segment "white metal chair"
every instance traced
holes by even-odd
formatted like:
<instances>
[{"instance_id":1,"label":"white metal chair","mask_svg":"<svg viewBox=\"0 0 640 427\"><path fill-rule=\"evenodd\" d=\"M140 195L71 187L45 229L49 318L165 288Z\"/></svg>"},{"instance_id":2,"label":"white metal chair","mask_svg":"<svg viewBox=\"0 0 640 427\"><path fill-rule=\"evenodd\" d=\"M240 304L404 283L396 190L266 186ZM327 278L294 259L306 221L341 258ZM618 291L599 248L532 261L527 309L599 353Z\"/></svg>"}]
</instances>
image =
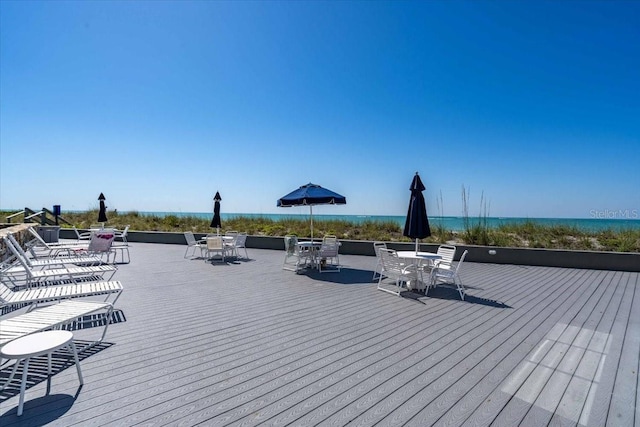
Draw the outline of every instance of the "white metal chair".
<instances>
[{"instance_id":1,"label":"white metal chair","mask_svg":"<svg viewBox=\"0 0 640 427\"><path fill-rule=\"evenodd\" d=\"M306 266L311 260L311 251L307 250L301 250L298 244L297 236L288 235L284 237L285 247L285 257L283 265L283 269L298 272L302 265Z\"/></svg>"},{"instance_id":2,"label":"white metal chair","mask_svg":"<svg viewBox=\"0 0 640 427\"><path fill-rule=\"evenodd\" d=\"M205 246L197 241L194 236L193 232L185 232L184 234L187 244L187 248L184 255L184 258L187 258L190 251L191 251L191 257L195 256L195 251L199 248L201 257L202 257L204 252Z\"/></svg>"},{"instance_id":3,"label":"white metal chair","mask_svg":"<svg viewBox=\"0 0 640 427\"><path fill-rule=\"evenodd\" d=\"M239 249L244 249L245 254L245 258L243 259L249 259L248 253L247 251L246 244L247 234L245 233L239 233L236 238L235 243L235 253L238 258L239 258Z\"/></svg>"},{"instance_id":4,"label":"white metal chair","mask_svg":"<svg viewBox=\"0 0 640 427\"><path fill-rule=\"evenodd\" d=\"M129 263L130 261L129 244L128 246L127 236L130 225L127 225L123 231L114 230L115 232L115 237L114 241L112 245L112 249L114 254L114 262L117 262L117 255L119 251L121 258L121 263ZM117 241L118 238L121 241ZM126 261L125 258L125 253L126 255Z\"/></svg>"},{"instance_id":5,"label":"white metal chair","mask_svg":"<svg viewBox=\"0 0 640 427\"><path fill-rule=\"evenodd\" d=\"M438 267L438 266L446 268L451 268L455 255L457 248L451 245L440 245L437 250L437 254L441 256L441 258L434 262L434 267Z\"/></svg>"},{"instance_id":6,"label":"white metal chair","mask_svg":"<svg viewBox=\"0 0 640 427\"><path fill-rule=\"evenodd\" d=\"M459 274L463 262L468 252L466 249L462 255L455 268L452 268L451 265L439 265L433 268L430 278L430 287L435 286L439 283L455 285L457 290L459 293L462 300L463 300L466 293L465 289Z\"/></svg>"},{"instance_id":7,"label":"white metal chair","mask_svg":"<svg viewBox=\"0 0 640 427\"><path fill-rule=\"evenodd\" d=\"M374 269L373 274L372 280L375 280L377 278L376 276L381 274L381 269L382 265L380 260L379 249L387 249L387 246L385 242L374 242L373 244L376 257L376 264Z\"/></svg>"},{"instance_id":8,"label":"white metal chair","mask_svg":"<svg viewBox=\"0 0 640 427\"><path fill-rule=\"evenodd\" d=\"M318 269L320 273L325 272L340 272L339 251L339 244L336 236L328 235L323 238L322 243L316 255L317 259ZM334 268L326 269L326 266L333 266ZM325 270L323 272L323 266Z\"/></svg>"},{"instance_id":9,"label":"white metal chair","mask_svg":"<svg viewBox=\"0 0 640 427\"><path fill-rule=\"evenodd\" d=\"M422 276L420 271L415 264L403 264L397 255L395 250L379 248L380 260L382 266L377 289L399 296L402 290L402 285L408 282L422 282ZM396 289L389 289L382 286L383 277L395 280Z\"/></svg>"},{"instance_id":10,"label":"white metal chair","mask_svg":"<svg viewBox=\"0 0 640 427\"><path fill-rule=\"evenodd\" d=\"M213 255L218 254L221 256L223 262L225 262L225 258L226 254L229 249L224 244L222 236L214 236L206 238L206 247L207 255L204 261L213 261Z\"/></svg>"}]
</instances>

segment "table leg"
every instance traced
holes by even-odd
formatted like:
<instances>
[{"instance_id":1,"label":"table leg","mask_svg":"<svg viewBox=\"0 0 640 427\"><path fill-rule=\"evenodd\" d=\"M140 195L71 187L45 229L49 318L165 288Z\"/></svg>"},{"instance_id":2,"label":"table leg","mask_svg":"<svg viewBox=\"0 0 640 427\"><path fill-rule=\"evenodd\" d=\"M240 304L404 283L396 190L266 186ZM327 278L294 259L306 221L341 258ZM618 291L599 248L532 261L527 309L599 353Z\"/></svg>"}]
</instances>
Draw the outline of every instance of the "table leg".
<instances>
[{"instance_id":1,"label":"table leg","mask_svg":"<svg viewBox=\"0 0 640 427\"><path fill-rule=\"evenodd\" d=\"M79 359L74 341L71 341L70 345L72 349L75 362L79 379L80 385L83 385L83 380Z\"/></svg>"},{"instance_id":2,"label":"table leg","mask_svg":"<svg viewBox=\"0 0 640 427\"><path fill-rule=\"evenodd\" d=\"M24 396L26 387L27 375L29 363L29 358L28 358L24 360L24 364L23 368L22 379L20 390L19 404L18 409L17 416L21 416L23 412L24 400Z\"/></svg>"}]
</instances>

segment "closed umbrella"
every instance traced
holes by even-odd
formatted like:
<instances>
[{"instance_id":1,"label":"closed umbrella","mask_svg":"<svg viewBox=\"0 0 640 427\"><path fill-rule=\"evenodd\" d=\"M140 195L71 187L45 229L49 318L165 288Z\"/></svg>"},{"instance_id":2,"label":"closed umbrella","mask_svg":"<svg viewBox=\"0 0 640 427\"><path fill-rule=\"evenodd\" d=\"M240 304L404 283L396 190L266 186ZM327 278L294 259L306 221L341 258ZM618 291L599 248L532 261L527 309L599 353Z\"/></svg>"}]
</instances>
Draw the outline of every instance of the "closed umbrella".
<instances>
[{"instance_id":1,"label":"closed umbrella","mask_svg":"<svg viewBox=\"0 0 640 427\"><path fill-rule=\"evenodd\" d=\"M416 254L419 250L419 240L427 237L431 235L424 196L422 192L426 189L421 180L417 171L410 186L411 196L406 220L403 235L407 237L415 239L415 248Z\"/></svg>"},{"instance_id":2,"label":"closed umbrella","mask_svg":"<svg viewBox=\"0 0 640 427\"><path fill-rule=\"evenodd\" d=\"M218 191L215 195L214 198L214 215L211 222L210 227L214 228L214 226L217 230L217 234L219 234L219 229L221 228L220 205L221 197Z\"/></svg>"},{"instance_id":3,"label":"closed umbrella","mask_svg":"<svg viewBox=\"0 0 640 427\"><path fill-rule=\"evenodd\" d=\"M312 208L314 205L335 204L346 204L346 198L339 194L315 184L309 183L302 186L277 200L277 207L287 207L308 205L310 208L310 223L311 239L313 242L313 212Z\"/></svg>"},{"instance_id":4,"label":"closed umbrella","mask_svg":"<svg viewBox=\"0 0 640 427\"><path fill-rule=\"evenodd\" d=\"M97 222L102 223L104 223L108 221L106 214L106 208L105 203L106 197L101 192L98 199L100 204L98 218Z\"/></svg>"}]
</instances>

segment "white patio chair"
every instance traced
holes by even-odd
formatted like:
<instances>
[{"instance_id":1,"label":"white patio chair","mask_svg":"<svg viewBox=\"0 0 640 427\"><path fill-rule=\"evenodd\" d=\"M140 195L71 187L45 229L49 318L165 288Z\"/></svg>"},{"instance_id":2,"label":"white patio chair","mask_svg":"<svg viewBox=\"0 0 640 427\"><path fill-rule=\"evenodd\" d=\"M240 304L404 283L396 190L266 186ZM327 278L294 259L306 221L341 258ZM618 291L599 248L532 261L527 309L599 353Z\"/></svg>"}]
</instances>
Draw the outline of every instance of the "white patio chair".
<instances>
[{"instance_id":1,"label":"white patio chair","mask_svg":"<svg viewBox=\"0 0 640 427\"><path fill-rule=\"evenodd\" d=\"M192 252L191 257L195 256L196 250L200 249L200 256L202 257L205 249L205 245L197 241L193 233L194 232L184 232L185 240L186 238L187 248L184 255L184 258L187 258L190 250Z\"/></svg>"},{"instance_id":2,"label":"white patio chair","mask_svg":"<svg viewBox=\"0 0 640 427\"><path fill-rule=\"evenodd\" d=\"M204 261L213 261L213 255L218 254L221 256L223 262L225 262L225 258L228 250L229 250L224 244L222 236L215 236L211 237L206 237L206 247L207 255Z\"/></svg>"},{"instance_id":3,"label":"white patio chair","mask_svg":"<svg viewBox=\"0 0 640 427\"><path fill-rule=\"evenodd\" d=\"M318 260L318 269L320 273L327 272L340 272L339 253L339 243L336 236L329 235L324 237L316 256ZM334 268L325 269L328 266L333 266Z\"/></svg>"},{"instance_id":4,"label":"white patio chair","mask_svg":"<svg viewBox=\"0 0 640 427\"><path fill-rule=\"evenodd\" d=\"M297 236L288 235L284 237L285 249L285 257L283 265L283 269L298 272L302 266L306 267L311 260L311 251L307 250L301 250L298 244Z\"/></svg>"},{"instance_id":5,"label":"white patio chair","mask_svg":"<svg viewBox=\"0 0 640 427\"><path fill-rule=\"evenodd\" d=\"M418 283L422 282L422 276L420 271L415 264L404 265L399 258L395 250L379 248L380 260L382 266L377 288L382 291L390 293L399 296L402 290L402 286L409 282ZM383 277L391 279L395 281L396 289L390 289L382 286Z\"/></svg>"},{"instance_id":6,"label":"white patio chair","mask_svg":"<svg viewBox=\"0 0 640 427\"><path fill-rule=\"evenodd\" d=\"M455 285L459 293L462 300L463 300L466 293L465 289L459 274L463 262L468 252L466 249L462 255L455 268L452 268L451 265L439 265L433 268L430 278L430 287L438 285L439 283Z\"/></svg>"},{"instance_id":7,"label":"white patio chair","mask_svg":"<svg viewBox=\"0 0 640 427\"><path fill-rule=\"evenodd\" d=\"M444 268L451 268L455 255L457 249L456 246L450 245L440 245L437 250L437 254L441 256L441 258L434 262L434 267L440 266Z\"/></svg>"},{"instance_id":8,"label":"white patio chair","mask_svg":"<svg viewBox=\"0 0 640 427\"><path fill-rule=\"evenodd\" d=\"M237 258L236 244L237 240L238 234L237 232L227 232L223 238L223 243L226 249L226 251L230 256L234 256ZM226 234L229 233L231 234Z\"/></svg>"},{"instance_id":9,"label":"white patio chair","mask_svg":"<svg viewBox=\"0 0 640 427\"><path fill-rule=\"evenodd\" d=\"M379 249L387 249L387 246L385 242L374 242L373 244L374 248L374 252L376 257L376 264L374 269L373 274L372 280L375 280L377 278L376 276L381 274L381 269L382 265L380 260Z\"/></svg>"},{"instance_id":10,"label":"white patio chair","mask_svg":"<svg viewBox=\"0 0 640 427\"><path fill-rule=\"evenodd\" d=\"M240 249L244 249L245 255L244 259L249 259L248 253L247 251L246 244L247 234L245 233L239 233L236 239L235 244L235 253L238 258L239 258L239 251Z\"/></svg>"},{"instance_id":11,"label":"white patio chair","mask_svg":"<svg viewBox=\"0 0 640 427\"><path fill-rule=\"evenodd\" d=\"M129 229L130 225L127 225L123 231L115 230L115 238L111 248L114 254L114 263L118 262L117 257L118 253L120 253L120 263L129 263L130 261L129 244L128 246L127 236ZM117 241L118 238L121 241Z\"/></svg>"}]
</instances>

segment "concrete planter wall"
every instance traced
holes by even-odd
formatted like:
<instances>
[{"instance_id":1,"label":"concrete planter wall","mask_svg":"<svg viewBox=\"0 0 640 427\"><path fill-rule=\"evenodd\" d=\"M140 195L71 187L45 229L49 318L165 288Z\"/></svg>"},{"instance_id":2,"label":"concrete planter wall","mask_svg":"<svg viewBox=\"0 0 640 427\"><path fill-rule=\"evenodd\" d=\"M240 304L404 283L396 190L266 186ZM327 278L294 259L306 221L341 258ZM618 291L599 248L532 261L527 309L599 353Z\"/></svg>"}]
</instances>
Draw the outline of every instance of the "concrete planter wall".
<instances>
[{"instance_id":1,"label":"concrete planter wall","mask_svg":"<svg viewBox=\"0 0 640 427\"><path fill-rule=\"evenodd\" d=\"M490 263L577 268L640 272L640 253L629 253L556 250L458 245L457 257L461 255L464 250L469 250L466 261ZM127 240L134 242L174 244L186 244L183 233L153 232L145 232L129 231ZM342 245L340 249L340 254L375 256L372 241L341 240ZM284 241L282 237L248 236L246 244L248 248L284 250ZM416 246L412 243L387 243L389 248L397 250L411 250ZM61 229L60 238L75 239L75 233L71 229ZM424 251L436 252L438 245L423 244L420 248ZM203 238L206 234L195 234L196 238Z\"/></svg>"}]
</instances>

